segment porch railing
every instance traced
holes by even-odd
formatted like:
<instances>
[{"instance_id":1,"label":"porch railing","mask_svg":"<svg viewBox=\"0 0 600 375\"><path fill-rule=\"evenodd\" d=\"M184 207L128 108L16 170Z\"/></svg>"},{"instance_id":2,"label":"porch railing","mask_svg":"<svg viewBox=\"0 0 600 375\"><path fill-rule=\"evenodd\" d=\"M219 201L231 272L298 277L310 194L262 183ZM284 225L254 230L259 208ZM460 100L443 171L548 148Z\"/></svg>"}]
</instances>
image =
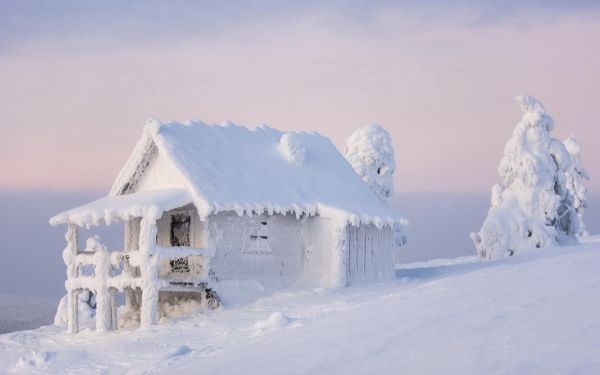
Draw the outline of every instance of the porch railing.
<instances>
[{"instance_id":1,"label":"porch railing","mask_svg":"<svg viewBox=\"0 0 600 375\"><path fill-rule=\"evenodd\" d=\"M100 331L117 329L116 291L142 289L142 303L141 310L142 325L155 323L159 291L197 291L204 292L209 282L209 254L206 249L186 247L164 247L154 246L151 251L130 250L126 251L110 251L98 241L93 239L87 241L86 249L82 251L77 250L77 230L71 224L67 233L68 246L62 254L68 269L68 276L65 285L69 295L69 309L68 313L69 331L78 332L78 295L80 290L90 290L96 294L96 329ZM159 276L158 265L162 262L194 257L202 262L198 273L186 275Z\"/></svg>"}]
</instances>

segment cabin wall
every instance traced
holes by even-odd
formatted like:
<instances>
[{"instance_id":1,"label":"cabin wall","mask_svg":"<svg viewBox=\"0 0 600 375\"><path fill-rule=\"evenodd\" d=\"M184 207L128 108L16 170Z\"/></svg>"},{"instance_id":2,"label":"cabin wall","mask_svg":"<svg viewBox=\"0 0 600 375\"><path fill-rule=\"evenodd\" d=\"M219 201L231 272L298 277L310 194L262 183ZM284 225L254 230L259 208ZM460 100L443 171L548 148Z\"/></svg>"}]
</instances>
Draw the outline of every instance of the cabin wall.
<instances>
[{"instance_id":1,"label":"cabin wall","mask_svg":"<svg viewBox=\"0 0 600 375\"><path fill-rule=\"evenodd\" d=\"M347 282L350 286L366 282L393 278L394 274L394 263L393 259L394 245L394 231L388 226L384 226L381 230L372 225L348 226L346 231L348 247L347 258L346 262L347 268Z\"/></svg>"},{"instance_id":2,"label":"cabin wall","mask_svg":"<svg viewBox=\"0 0 600 375\"><path fill-rule=\"evenodd\" d=\"M175 213L187 213L191 216L190 233L190 246L198 248L208 248L213 256L210 261L211 270L218 280L255 280L268 287L283 287L292 285L307 287L338 287L334 278L340 267L348 285L353 285L392 278L394 274L393 252L394 248L394 232L388 225L378 230L374 225L348 226L341 232L334 221L317 216L305 217L299 220L292 215L270 215L239 216L231 211L209 216L208 221L201 221L194 206L190 205L164 213L157 223L157 245L170 248L170 231L171 215ZM125 249L138 249L139 219L127 222ZM334 255L339 249L340 235L344 236L345 248L341 262ZM166 264L161 267L163 273L169 270Z\"/></svg>"},{"instance_id":3,"label":"cabin wall","mask_svg":"<svg viewBox=\"0 0 600 375\"><path fill-rule=\"evenodd\" d=\"M239 216L231 212L223 212L209 217L209 245L214 256L211 260L211 268L218 280L255 280L268 287L285 287L296 283L302 271L302 255L303 247L300 231L300 221L290 215L270 215Z\"/></svg>"},{"instance_id":4,"label":"cabin wall","mask_svg":"<svg viewBox=\"0 0 600 375\"><path fill-rule=\"evenodd\" d=\"M331 220L317 216L306 217L302 220L301 231L303 246L302 253L303 267L300 282L303 286L314 287L326 287L333 286L332 274L334 265L332 256L337 247L336 228L334 224Z\"/></svg>"}]
</instances>

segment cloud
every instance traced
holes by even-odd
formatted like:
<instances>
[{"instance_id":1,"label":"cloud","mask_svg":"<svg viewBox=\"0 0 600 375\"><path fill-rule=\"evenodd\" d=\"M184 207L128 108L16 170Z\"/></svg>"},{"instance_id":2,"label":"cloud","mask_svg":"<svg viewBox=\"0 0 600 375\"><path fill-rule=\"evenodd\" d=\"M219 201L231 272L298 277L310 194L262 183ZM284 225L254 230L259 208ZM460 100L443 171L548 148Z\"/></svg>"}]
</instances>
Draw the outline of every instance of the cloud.
<instances>
[{"instance_id":1,"label":"cloud","mask_svg":"<svg viewBox=\"0 0 600 375\"><path fill-rule=\"evenodd\" d=\"M48 45L55 49L70 51L91 51L115 48L135 48L140 45L167 45L195 38L218 40L229 35L249 34L256 38L265 38L281 32L294 25L310 23L312 27L327 29L342 33L357 33L365 35L384 33L392 27L408 33L443 27L479 27L521 20L530 23L552 20L569 14L598 17L600 2L577 0L566 2L557 0L543 1L520 1L516 0L500 1L465 0L448 2L443 0L405 1L335 1L326 3L321 1L227 1L223 2L179 0L171 1L124 1L110 0L99 2L58 0L54 1L8 1L0 2L0 54L32 46L37 47Z\"/></svg>"}]
</instances>

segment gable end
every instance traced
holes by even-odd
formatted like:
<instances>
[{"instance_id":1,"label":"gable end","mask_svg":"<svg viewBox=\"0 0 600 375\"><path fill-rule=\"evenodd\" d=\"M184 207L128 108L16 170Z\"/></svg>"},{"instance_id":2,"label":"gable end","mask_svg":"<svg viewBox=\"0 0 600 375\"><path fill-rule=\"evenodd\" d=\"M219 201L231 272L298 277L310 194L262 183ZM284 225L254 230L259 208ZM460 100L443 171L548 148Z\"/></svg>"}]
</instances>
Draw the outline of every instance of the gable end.
<instances>
[{"instance_id":1,"label":"gable end","mask_svg":"<svg viewBox=\"0 0 600 375\"><path fill-rule=\"evenodd\" d=\"M135 189L147 169L151 164L158 156L158 149L154 142L150 142L149 146L145 151L130 177L118 188L117 195L122 195L131 193L135 192Z\"/></svg>"}]
</instances>

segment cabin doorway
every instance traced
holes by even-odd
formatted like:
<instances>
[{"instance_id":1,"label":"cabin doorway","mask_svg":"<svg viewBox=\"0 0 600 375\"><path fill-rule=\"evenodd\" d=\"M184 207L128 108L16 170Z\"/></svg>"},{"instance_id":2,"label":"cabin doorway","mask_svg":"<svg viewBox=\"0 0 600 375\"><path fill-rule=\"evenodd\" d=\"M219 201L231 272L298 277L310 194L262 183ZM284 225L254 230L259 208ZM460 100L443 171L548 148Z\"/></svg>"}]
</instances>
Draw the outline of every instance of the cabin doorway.
<instances>
[{"instance_id":1,"label":"cabin doorway","mask_svg":"<svg viewBox=\"0 0 600 375\"><path fill-rule=\"evenodd\" d=\"M190 247L190 239L191 217L188 213L175 213L171 215L170 232L170 244L174 247ZM188 257L175 259L170 261L171 273L189 273L190 269L189 266Z\"/></svg>"},{"instance_id":2,"label":"cabin doorway","mask_svg":"<svg viewBox=\"0 0 600 375\"><path fill-rule=\"evenodd\" d=\"M170 234L170 238L171 246L178 247L190 247L190 239L191 217L189 214L183 213L176 213L171 215Z\"/></svg>"}]
</instances>

